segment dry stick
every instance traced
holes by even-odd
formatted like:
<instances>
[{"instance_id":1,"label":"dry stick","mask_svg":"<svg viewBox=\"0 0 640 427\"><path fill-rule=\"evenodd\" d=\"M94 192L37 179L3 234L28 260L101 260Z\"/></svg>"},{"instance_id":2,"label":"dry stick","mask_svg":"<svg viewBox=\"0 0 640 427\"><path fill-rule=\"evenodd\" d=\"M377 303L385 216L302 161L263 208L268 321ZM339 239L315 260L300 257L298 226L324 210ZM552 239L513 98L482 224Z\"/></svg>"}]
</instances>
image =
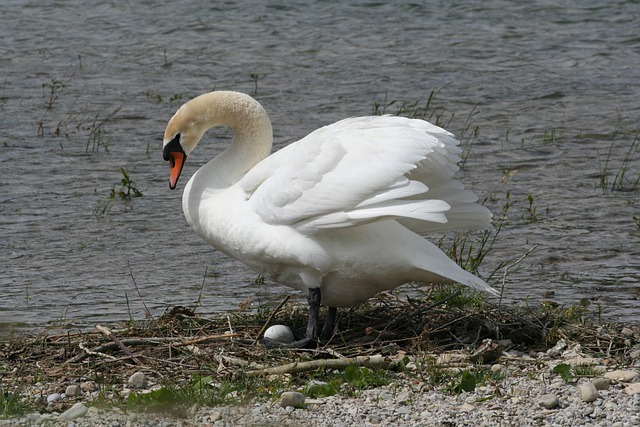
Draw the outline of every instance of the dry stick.
<instances>
[{"instance_id":1,"label":"dry stick","mask_svg":"<svg viewBox=\"0 0 640 427\"><path fill-rule=\"evenodd\" d=\"M339 359L328 359L316 360L305 362L295 362L281 366L257 370L248 371L244 374L250 377L264 375L268 375L288 373L297 373L316 370L320 368L333 369L340 369L345 368L351 365L364 366L371 368L392 369L395 367L395 363L379 354L374 356L359 356L351 358Z\"/></svg>"},{"instance_id":2,"label":"dry stick","mask_svg":"<svg viewBox=\"0 0 640 427\"><path fill-rule=\"evenodd\" d=\"M145 309L145 314L147 319L154 320L154 319L150 311L147 306L145 301L141 294L134 277L131 266L129 261L127 259L127 263L129 268L130 275L132 279L135 288L141 301L142 302Z\"/></svg>"},{"instance_id":3,"label":"dry stick","mask_svg":"<svg viewBox=\"0 0 640 427\"><path fill-rule=\"evenodd\" d=\"M505 266L503 276L502 283L498 305L499 310L502 305L502 301L504 293L504 290L506 279L507 274L509 270L516 266L521 262L534 250L540 245L536 244L532 247L517 260L513 263L511 265Z\"/></svg>"},{"instance_id":4,"label":"dry stick","mask_svg":"<svg viewBox=\"0 0 640 427\"><path fill-rule=\"evenodd\" d=\"M86 352L81 355L85 357L88 355L94 355L103 357L109 359L116 359L115 357L95 350L91 350L87 348L86 349L85 343L80 342L82 343L79 343L79 348Z\"/></svg>"},{"instance_id":5,"label":"dry stick","mask_svg":"<svg viewBox=\"0 0 640 427\"><path fill-rule=\"evenodd\" d=\"M219 334L206 336L180 342L173 345L175 347L179 347L191 345L210 340L222 338L229 338L240 337L243 335L239 333L226 333L222 334Z\"/></svg>"},{"instance_id":6,"label":"dry stick","mask_svg":"<svg viewBox=\"0 0 640 427\"><path fill-rule=\"evenodd\" d=\"M276 314L289 299L290 299L291 295L287 295L284 299L272 312L266 321L254 340L252 345L255 345L258 341L260 337L265 331L267 329L268 325Z\"/></svg>"},{"instance_id":7,"label":"dry stick","mask_svg":"<svg viewBox=\"0 0 640 427\"><path fill-rule=\"evenodd\" d=\"M127 356L131 357L134 362L139 366L144 366L133 354L130 349L126 346L107 328L100 325L96 325L96 329L100 332L104 334L114 342Z\"/></svg>"},{"instance_id":8,"label":"dry stick","mask_svg":"<svg viewBox=\"0 0 640 427\"><path fill-rule=\"evenodd\" d=\"M201 302L202 294L206 279L208 271L208 266L206 266L205 269L205 273L204 273L202 282L199 292L198 298L194 306L194 314L197 307L201 305Z\"/></svg>"}]
</instances>

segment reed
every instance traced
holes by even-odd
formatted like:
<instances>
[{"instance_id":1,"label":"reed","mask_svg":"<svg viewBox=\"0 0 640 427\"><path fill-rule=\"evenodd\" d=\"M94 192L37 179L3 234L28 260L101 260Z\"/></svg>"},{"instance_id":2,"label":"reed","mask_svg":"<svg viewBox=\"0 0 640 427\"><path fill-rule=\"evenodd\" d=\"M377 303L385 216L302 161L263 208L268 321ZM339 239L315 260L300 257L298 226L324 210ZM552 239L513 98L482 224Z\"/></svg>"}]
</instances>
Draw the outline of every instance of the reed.
<instances>
[{"instance_id":1,"label":"reed","mask_svg":"<svg viewBox=\"0 0 640 427\"><path fill-rule=\"evenodd\" d=\"M640 169L637 155L640 150L640 129L636 129L631 131L622 131L620 128L620 118L618 120L614 130L609 137L611 141L604 157L599 156L599 182L598 186L603 190L630 192L638 191L640 187ZM624 157L620 160L615 160L616 148L622 144L628 144L628 148L624 152Z\"/></svg>"}]
</instances>

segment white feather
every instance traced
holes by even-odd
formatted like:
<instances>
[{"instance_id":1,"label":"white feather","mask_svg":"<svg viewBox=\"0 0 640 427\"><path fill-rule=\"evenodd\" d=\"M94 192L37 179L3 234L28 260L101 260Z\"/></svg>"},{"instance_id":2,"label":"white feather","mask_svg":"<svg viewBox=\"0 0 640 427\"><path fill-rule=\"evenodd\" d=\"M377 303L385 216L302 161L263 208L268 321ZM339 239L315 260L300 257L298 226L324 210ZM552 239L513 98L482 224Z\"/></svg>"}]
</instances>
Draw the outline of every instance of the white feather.
<instances>
[{"instance_id":1,"label":"white feather","mask_svg":"<svg viewBox=\"0 0 640 427\"><path fill-rule=\"evenodd\" d=\"M304 291L320 286L323 305L348 306L409 281L438 282L457 282L475 289L496 293L484 281L462 269L436 247L417 234L464 227L485 228L490 225L491 213L477 202L477 197L453 178L459 159L458 141L448 132L425 121L390 116L350 118L321 128L267 157L272 142L271 125L264 110L248 96L232 92L214 92L192 100L174 116L165 133L167 140L178 134L182 135L185 152L189 154L207 128L221 124L232 126L236 137L229 148L195 173L185 188L183 203L185 215L195 231L216 248L240 260L272 280Z\"/></svg>"}]
</instances>

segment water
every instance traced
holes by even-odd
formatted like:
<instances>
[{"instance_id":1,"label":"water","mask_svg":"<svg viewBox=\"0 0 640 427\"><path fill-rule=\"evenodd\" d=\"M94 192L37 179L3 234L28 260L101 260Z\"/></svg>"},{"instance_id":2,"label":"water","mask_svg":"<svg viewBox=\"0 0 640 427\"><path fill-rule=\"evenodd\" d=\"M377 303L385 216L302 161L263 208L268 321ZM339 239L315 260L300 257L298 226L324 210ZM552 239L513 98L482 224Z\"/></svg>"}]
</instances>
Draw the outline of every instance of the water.
<instances>
[{"instance_id":1,"label":"water","mask_svg":"<svg viewBox=\"0 0 640 427\"><path fill-rule=\"evenodd\" d=\"M280 300L287 287L254 284L255 274L209 248L190 231L181 213L180 191L168 191L168 167L161 157L161 139L166 121L183 101L213 88L238 90L253 94L257 75L257 98L272 116L277 147L292 142L316 128L344 117L371 114L374 100L425 101L437 90L432 111L455 133L473 141L461 178L499 217L508 203L508 219L480 272L488 274L501 262L513 262L537 245L505 279L506 300L538 302L547 290L555 290L555 299L567 305L588 297L596 301L610 320L640 321L640 228L632 218L640 215L640 193L602 190L599 177L607 165L610 185L633 143L631 132L640 122L640 38L637 34L640 6L633 1L533 2L490 1L417 3L349 1L192 2L108 2L8 0L0 11L0 115L3 175L0 185L0 268L0 334L8 331L91 327L94 323L144 318L143 300L155 316L169 305L193 305L200 297L203 313L233 310L245 299L257 304ZM116 203L104 218L93 213L120 185L122 166L144 196ZM182 182L229 141L229 134L217 130L189 159ZM627 179L640 175L639 151L626 163Z\"/></svg>"}]
</instances>

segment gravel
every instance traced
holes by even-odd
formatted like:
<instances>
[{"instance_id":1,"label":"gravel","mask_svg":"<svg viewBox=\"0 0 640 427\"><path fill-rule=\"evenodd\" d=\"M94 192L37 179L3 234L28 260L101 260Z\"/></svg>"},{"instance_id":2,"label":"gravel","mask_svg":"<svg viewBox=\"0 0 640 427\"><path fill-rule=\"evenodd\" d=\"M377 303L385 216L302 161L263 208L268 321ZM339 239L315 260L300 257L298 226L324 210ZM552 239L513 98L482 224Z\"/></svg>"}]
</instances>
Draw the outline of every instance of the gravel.
<instances>
[{"instance_id":1,"label":"gravel","mask_svg":"<svg viewBox=\"0 0 640 427\"><path fill-rule=\"evenodd\" d=\"M185 419L135 413L125 413L116 408L104 410L91 406L92 391L85 391L82 397L55 396L51 404L68 401L67 409L43 414L35 413L18 418L0 421L0 426L126 427L253 426L464 426L540 426L597 426L628 427L640 425L640 360L636 359L628 366L609 366L610 361L597 359L589 360L590 367L598 374L587 378L572 378L566 381L552 370L555 366L568 360L574 356L549 353L523 354L511 351L503 355L496 364L486 367L490 371L503 373L502 379L476 387L474 391L457 394L446 392L445 385L433 386L411 370L397 375L393 382L385 386L361 391L354 397L339 395L318 399L306 397L297 390L286 390L285 400L256 400L245 406L193 407ZM92 385L84 383L80 387L84 390L91 390Z\"/></svg>"}]
</instances>

